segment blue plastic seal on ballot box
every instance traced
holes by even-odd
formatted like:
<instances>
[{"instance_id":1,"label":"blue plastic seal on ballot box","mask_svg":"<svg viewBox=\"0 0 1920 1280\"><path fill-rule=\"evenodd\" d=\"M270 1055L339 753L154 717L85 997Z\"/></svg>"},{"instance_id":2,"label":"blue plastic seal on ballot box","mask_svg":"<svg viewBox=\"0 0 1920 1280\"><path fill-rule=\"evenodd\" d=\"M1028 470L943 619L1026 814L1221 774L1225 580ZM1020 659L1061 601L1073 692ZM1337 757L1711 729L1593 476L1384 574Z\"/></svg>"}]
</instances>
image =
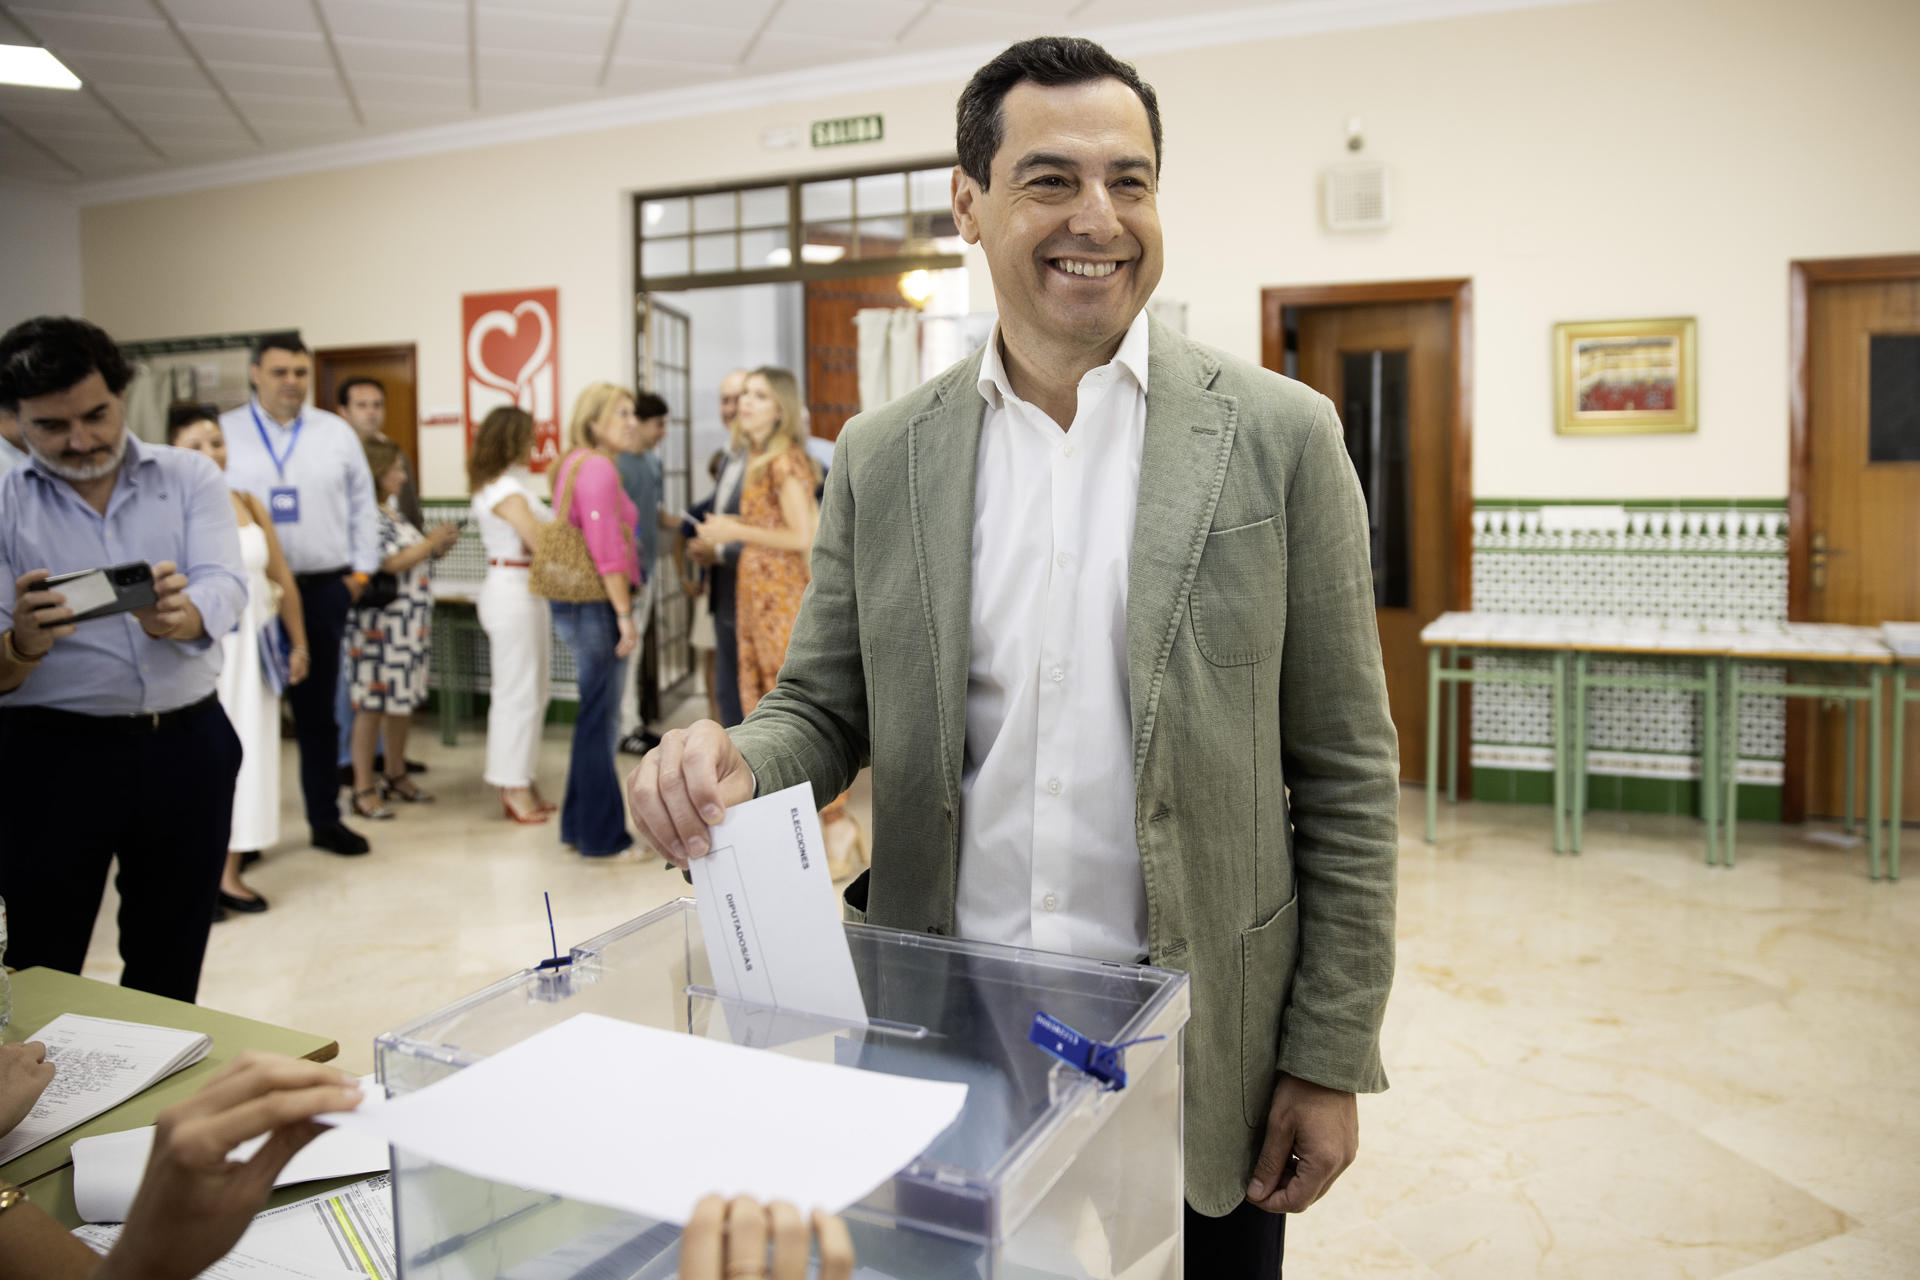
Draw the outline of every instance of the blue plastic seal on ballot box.
<instances>
[{"instance_id":1,"label":"blue plastic seal on ballot box","mask_svg":"<svg viewBox=\"0 0 1920 1280\"><path fill-rule=\"evenodd\" d=\"M1162 1036L1147 1037L1112 1045L1106 1044L1086 1036L1041 1010L1036 1012L1029 1036L1030 1041L1069 1065L1086 1073L1101 1081L1107 1090L1117 1090L1126 1087L1127 1079L1121 1052L1134 1045L1166 1038Z\"/></svg>"}]
</instances>

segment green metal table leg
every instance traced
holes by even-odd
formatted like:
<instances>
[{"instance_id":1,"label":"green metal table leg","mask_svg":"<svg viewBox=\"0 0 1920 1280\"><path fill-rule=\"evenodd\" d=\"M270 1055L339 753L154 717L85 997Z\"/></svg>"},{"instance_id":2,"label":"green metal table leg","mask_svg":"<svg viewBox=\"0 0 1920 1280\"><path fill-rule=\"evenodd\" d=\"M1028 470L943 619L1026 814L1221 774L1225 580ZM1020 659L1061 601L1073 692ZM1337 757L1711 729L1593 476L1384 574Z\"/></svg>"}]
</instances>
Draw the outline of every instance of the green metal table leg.
<instances>
[{"instance_id":1,"label":"green metal table leg","mask_svg":"<svg viewBox=\"0 0 1920 1280\"><path fill-rule=\"evenodd\" d=\"M1713 866L1716 856L1716 819L1719 784L1719 768L1718 747L1719 733L1717 688L1718 680L1718 661L1711 658L1703 658L1700 663L1703 678L1702 705L1701 812L1706 834L1707 864Z\"/></svg>"},{"instance_id":2,"label":"green metal table leg","mask_svg":"<svg viewBox=\"0 0 1920 1280\"><path fill-rule=\"evenodd\" d=\"M1440 687L1441 681L1441 648L1436 645L1428 648L1428 673L1429 677L1426 754L1426 842L1433 845L1436 837L1439 760L1438 745Z\"/></svg>"},{"instance_id":3,"label":"green metal table leg","mask_svg":"<svg viewBox=\"0 0 1920 1280\"><path fill-rule=\"evenodd\" d=\"M1446 740L1448 803L1457 806L1459 797L1459 680L1448 681L1447 694ZM1458 647L1451 647L1449 651L1449 664L1457 673L1461 666Z\"/></svg>"},{"instance_id":4,"label":"green metal table leg","mask_svg":"<svg viewBox=\"0 0 1920 1280\"><path fill-rule=\"evenodd\" d=\"M1585 651L1578 651L1574 658L1573 728L1569 754L1572 773L1572 830L1571 849L1574 854L1582 853L1584 817L1587 801L1586 751L1587 747L1587 679L1590 657Z\"/></svg>"},{"instance_id":5,"label":"green metal table leg","mask_svg":"<svg viewBox=\"0 0 1920 1280\"><path fill-rule=\"evenodd\" d=\"M1883 673L1875 667L1869 674L1869 729L1868 766L1870 773L1868 789L1868 839L1870 880L1881 877L1881 845L1882 723L1882 694Z\"/></svg>"},{"instance_id":6,"label":"green metal table leg","mask_svg":"<svg viewBox=\"0 0 1920 1280\"><path fill-rule=\"evenodd\" d=\"M1845 832L1850 835L1855 831L1855 818L1857 775L1857 733L1858 729L1857 702L1848 699L1845 708L1845 798L1844 802Z\"/></svg>"},{"instance_id":7,"label":"green metal table leg","mask_svg":"<svg viewBox=\"0 0 1920 1280\"><path fill-rule=\"evenodd\" d=\"M1726 720L1727 732L1723 741L1726 777L1726 801L1722 829L1721 866L1733 867L1737 840L1740 693L1739 688L1740 673L1737 662L1728 659L1726 666Z\"/></svg>"},{"instance_id":8,"label":"green metal table leg","mask_svg":"<svg viewBox=\"0 0 1920 1280\"><path fill-rule=\"evenodd\" d=\"M1553 721L1553 797L1555 834L1554 847L1556 854L1567 852L1566 818L1567 662L1566 651L1556 651L1552 657L1553 680L1551 688Z\"/></svg>"},{"instance_id":9,"label":"green metal table leg","mask_svg":"<svg viewBox=\"0 0 1920 1280\"><path fill-rule=\"evenodd\" d=\"M1895 667L1893 680L1892 717L1892 756L1888 782L1890 788L1887 863L1888 879L1898 880L1902 834L1902 807L1904 776L1904 744L1906 724L1906 673L1904 665Z\"/></svg>"}]
</instances>

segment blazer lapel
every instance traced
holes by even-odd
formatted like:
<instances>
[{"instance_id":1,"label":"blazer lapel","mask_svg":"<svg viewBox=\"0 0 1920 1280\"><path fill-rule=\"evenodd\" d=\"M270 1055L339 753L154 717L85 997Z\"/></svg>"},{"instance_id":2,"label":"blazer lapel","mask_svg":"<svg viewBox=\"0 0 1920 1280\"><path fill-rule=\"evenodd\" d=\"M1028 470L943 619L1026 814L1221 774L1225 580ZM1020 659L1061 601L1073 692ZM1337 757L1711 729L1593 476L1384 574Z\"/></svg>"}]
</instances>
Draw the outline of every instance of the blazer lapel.
<instances>
[{"instance_id":1,"label":"blazer lapel","mask_svg":"<svg viewBox=\"0 0 1920 1280\"><path fill-rule=\"evenodd\" d=\"M909 475L913 546L934 662L933 702L939 722L943 787L949 812L958 812L963 761L970 648L971 559L975 505L976 460L986 405L975 389L984 350L948 372L938 389L939 404L909 421Z\"/></svg>"},{"instance_id":2,"label":"blazer lapel","mask_svg":"<svg viewBox=\"0 0 1920 1280\"><path fill-rule=\"evenodd\" d=\"M1219 368L1215 358L1157 321L1150 321L1148 406L1129 571L1127 646L1136 785L1140 781L1161 690L1160 679L1223 484L1237 425L1237 400L1208 390Z\"/></svg>"}]
</instances>

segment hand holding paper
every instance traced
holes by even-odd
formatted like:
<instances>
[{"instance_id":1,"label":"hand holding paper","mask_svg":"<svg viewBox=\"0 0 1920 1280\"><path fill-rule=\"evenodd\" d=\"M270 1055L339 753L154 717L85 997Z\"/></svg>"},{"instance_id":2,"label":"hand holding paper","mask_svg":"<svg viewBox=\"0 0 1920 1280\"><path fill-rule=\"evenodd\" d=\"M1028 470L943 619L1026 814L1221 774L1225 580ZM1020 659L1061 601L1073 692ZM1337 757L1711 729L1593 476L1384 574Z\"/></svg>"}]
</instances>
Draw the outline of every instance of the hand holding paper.
<instances>
[{"instance_id":1,"label":"hand holding paper","mask_svg":"<svg viewBox=\"0 0 1920 1280\"><path fill-rule=\"evenodd\" d=\"M707 827L724 821L734 807L753 798L755 782L750 768L721 725L705 719L687 729L669 731L627 778L627 797L632 814L644 837L670 862L683 870L712 847Z\"/></svg>"}]
</instances>

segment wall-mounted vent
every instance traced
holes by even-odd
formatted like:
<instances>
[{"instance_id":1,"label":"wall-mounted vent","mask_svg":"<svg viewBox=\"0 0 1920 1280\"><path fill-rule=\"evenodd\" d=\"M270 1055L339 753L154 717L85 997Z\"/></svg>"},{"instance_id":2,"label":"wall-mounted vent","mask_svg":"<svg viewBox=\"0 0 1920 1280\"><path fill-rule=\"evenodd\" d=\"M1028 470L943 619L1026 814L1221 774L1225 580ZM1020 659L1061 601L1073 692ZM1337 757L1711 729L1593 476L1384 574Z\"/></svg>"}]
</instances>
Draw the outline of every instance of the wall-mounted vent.
<instances>
[{"instance_id":1,"label":"wall-mounted vent","mask_svg":"<svg viewBox=\"0 0 1920 1280\"><path fill-rule=\"evenodd\" d=\"M1360 231L1386 229L1392 224L1390 171L1385 164L1367 162L1330 167L1323 173L1324 215L1328 229L1335 231Z\"/></svg>"}]
</instances>

